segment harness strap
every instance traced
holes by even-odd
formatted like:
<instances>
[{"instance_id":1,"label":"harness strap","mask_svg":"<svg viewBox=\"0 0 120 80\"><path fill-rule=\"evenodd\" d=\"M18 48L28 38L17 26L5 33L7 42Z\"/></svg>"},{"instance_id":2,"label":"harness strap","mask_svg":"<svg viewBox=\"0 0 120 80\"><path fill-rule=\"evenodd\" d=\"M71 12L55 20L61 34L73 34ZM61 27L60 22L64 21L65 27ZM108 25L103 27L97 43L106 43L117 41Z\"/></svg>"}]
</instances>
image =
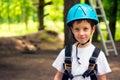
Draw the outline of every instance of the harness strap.
<instances>
[{"instance_id":1,"label":"harness strap","mask_svg":"<svg viewBox=\"0 0 120 80\"><path fill-rule=\"evenodd\" d=\"M65 70L71 70L71 56L72 46L70 45L68 46L66 46L65 49L65 61L64 66Z\"/></svg>"},{"instance_id":2,"label":"harness strap","mask_svg":"<svg viewBox=\"0 0 120 80\"><path fill-rule=\"evenodd\" d=\"M89 63L88 70L85 71L82 76L85 78L86 77L90 76L91 80L97 80L96 74L95 73L95 69L97 72L97 67L96 60L100 52L100 49L96 48L95 49L89 61ZM71 68L72 66L71 67L72 63L71 59L72 61L71 55L72 51L72 47L73 46L69 45L65 47L65 61L63 65L65 70L63 76L62 80L68 80L68 79L72 80L73 76L71 73Z\"/></svg>"},{"instance_id":3,"label":"harness strap","mask_svg":"<svg viewBox=\"0 0 120 80\"><path fill-rule=\"evenodd\" d=\"M92 56L89 61L89 63L88 70L85 71L82 76L85 78L86 77L90 76L91 78L91 80L97 80L97 78L95 74L95 71L97 71L97 66L96 61L98 56L100 52L100 49L96 48L95 49L92 55Z\"/></svg>"},{"instance_id":4,"label":"harness strap","mask_svg":"<svg viewBox=\"0 0 120 80\"><path fill-rule=\"evenodd\" d=\"M71 62L72 58L71 60L72 47L73 46L69 45L65 47L65 63L63 65L65 70L64 73L66 76L67 77L72 80L73 76L71 73L71 69L72 61ZM63 74L63 76L64 76L64 75ZM62 80L63 80L63 79L62 78Z\"/></svg>"}]
</instances>

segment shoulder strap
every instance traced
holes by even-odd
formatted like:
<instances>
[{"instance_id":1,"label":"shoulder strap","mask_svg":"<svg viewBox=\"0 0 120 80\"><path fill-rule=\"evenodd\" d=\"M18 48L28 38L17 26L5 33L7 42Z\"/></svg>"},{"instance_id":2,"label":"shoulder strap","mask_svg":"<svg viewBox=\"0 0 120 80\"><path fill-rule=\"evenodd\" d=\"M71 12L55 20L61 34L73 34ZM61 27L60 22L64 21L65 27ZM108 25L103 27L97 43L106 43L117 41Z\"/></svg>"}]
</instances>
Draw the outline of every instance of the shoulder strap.
<instances>
[{"instance_id":1,"label":"shoulder strap","mask_svg":"<svg viewBox=\"0 0 120 80\"><path fill-rule=\"evenodd\" d=\"M96 62L97 57L99 56L100 50L100 49L96 47L94 50L94 51L89 61L89 63L91 63L95 64Z\"/></svg>"},{"instance_id":2,"label":"shoulder strap","mask_svg":"<svg viewBox=\"0 0 120 80\"><path fill-rule=\"evenodd\" d=\"M72 47L73 46L69 45L65 47L65 63L67 63L71 64L71 57Z\"/></svg>"},{"instance_id":3,"label":"shoulder strap","mask_svg":"<svg viewBox=\"0 0 120 80\"><path fill-rule=\"evenodd\" d=\"M67 57L71 57L72 46L71 45L67 45L66 47L65 45L65 56Z\"/></svg>"},{"instance_id":4,"label":"shoulder strap","mask_svg":"<svg viewBox=\"0 0 120 80\"><path fill-rule=\"evenodd\" d=\"M69 77L67 78L71 78L69 79L72 80L73 76L71 73L71 64L72 66L71 57L72 49L72 45L69 45L65 47L65 60L63 65L65 70L64 74L67 74L65 75ZM68 79L64 79L64 75L63 76L62 80L68 80Z\"/></svg>"},{"instance_id":5,"label":"shoulder strap","mask_svg":"<svg viewBox=\"0 0 120 80\"><path fill-rule=\"evenodd\" d=\"M94 50L93 55L92 53L92 57L96 57L97 58L100 52L100 49L96 47Z\"/></svg>"},{"instance_id":6,"label":"shoulder strap","mask_svg":"<svg viewBox=\"0 0 120 80\"><path fill-rule=\"evenodd\" d=\"M96 67L96 61L99 55L100 51L100 49L99 48L95 48L93 53L90 59L89 60L89 64L88 69L84 72L82 76L85 78L86 77L90 76L90 78L92 73L93 74ZM96 80L97 79L96 76L95 74L94 76L91 77L94 78L94 80ZM91 80L93 80L92 78ZM96 79L95 79L95 78L96 78Z\"/></svg>"}]
</instances>

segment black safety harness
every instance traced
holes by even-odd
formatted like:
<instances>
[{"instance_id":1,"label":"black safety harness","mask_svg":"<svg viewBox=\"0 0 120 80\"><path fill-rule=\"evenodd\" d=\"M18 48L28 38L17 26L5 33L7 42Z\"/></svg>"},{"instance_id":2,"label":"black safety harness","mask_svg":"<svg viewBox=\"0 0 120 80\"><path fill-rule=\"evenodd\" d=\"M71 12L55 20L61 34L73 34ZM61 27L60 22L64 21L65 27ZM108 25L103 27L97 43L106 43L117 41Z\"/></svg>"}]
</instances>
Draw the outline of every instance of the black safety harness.
<instances>
[{"instance_id":1,"label":"black safety harness","mask_svg":"<svg viewBox=\"0 0 120 80\"><path fill-rule=\"evenodd\" d=\"M84 77L82 78L85 78L89 76L90 76L91 80L97 80L96 74L97 68L96 60L100 52L100 49L96 48L95 48L93 53L90 59L89 60L89 64L88 69L84 72L82 76ZM63 75L62 80L72 80L74 77L71 73L72 61L70 60L72 60L71 56L72 50L72 46L70 45L68 46L66 46L65 49L65 60L63 65L65 70Z\"/></svg>"}]
</instances>

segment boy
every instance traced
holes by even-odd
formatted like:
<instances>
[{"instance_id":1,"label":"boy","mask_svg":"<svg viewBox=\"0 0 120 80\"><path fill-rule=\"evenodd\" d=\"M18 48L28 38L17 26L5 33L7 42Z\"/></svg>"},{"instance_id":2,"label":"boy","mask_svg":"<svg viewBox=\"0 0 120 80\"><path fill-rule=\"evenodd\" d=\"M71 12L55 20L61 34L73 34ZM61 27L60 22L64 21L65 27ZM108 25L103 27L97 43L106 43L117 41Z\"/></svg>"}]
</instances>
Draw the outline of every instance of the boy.
<instances>
[{"instance_id":1,"label":"boy","mask_svg":"<svg viewBox=\"0 0 120 80\"><path fill-rule=\"evenodd\" d=\"M98 18L93 8L90 6L86 4L75 4L69 11L67 17L67 25L70 29L76 41L72 46L72 50L71 54L72 60L71 60L72 62L71 73L73 76L72 80L82 80L85 78L81 75L88 69L89 61L89 60L92 55L95 48L95 47L90 41L90 39L96 28L96 26L98 23ZM97 71L96 75L98 80L107 80L106 75L107 73L111 72L111 70L109 66L105 56L103 52L101 50L100 53L97 59L97 63L96 61L97 67ZM65 58L65 49L63 49L58 56L52 65L53 67L57 69L57 72L54 78L54 80L62 80L63 75L64 71L65 70L63 65ZM91 80L89 75L87 78L86 76L85 80Z\"/></svg>"}]
</instances>

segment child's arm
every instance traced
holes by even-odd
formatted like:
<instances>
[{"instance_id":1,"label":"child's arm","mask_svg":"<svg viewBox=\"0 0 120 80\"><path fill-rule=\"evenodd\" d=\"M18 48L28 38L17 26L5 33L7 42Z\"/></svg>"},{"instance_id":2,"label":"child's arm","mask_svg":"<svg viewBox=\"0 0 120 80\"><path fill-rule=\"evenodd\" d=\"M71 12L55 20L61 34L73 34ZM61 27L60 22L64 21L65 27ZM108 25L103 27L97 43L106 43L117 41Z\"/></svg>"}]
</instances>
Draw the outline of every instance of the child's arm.
<instances>
[{"instance_id":1,"label":"child's arm","mask_svg":"<svg viewBox=\"0 0 120 80\"><path fill-rule=\"evenodd\" d=\"M57 71L57 73L55 75L54 80L62 80L63 73L59 71Z\"/></svg>"},{"instance_id":2,"label":"child's arm","mask_svg":"<svg viewBox=\"0 0 120 80\"><path fill-rule=\"evenodd\" d=\"M105 73L104 75L100 75L96 78L98 78L98 80L107 80L106 77Z\"/></svg>"}]
</instances>

